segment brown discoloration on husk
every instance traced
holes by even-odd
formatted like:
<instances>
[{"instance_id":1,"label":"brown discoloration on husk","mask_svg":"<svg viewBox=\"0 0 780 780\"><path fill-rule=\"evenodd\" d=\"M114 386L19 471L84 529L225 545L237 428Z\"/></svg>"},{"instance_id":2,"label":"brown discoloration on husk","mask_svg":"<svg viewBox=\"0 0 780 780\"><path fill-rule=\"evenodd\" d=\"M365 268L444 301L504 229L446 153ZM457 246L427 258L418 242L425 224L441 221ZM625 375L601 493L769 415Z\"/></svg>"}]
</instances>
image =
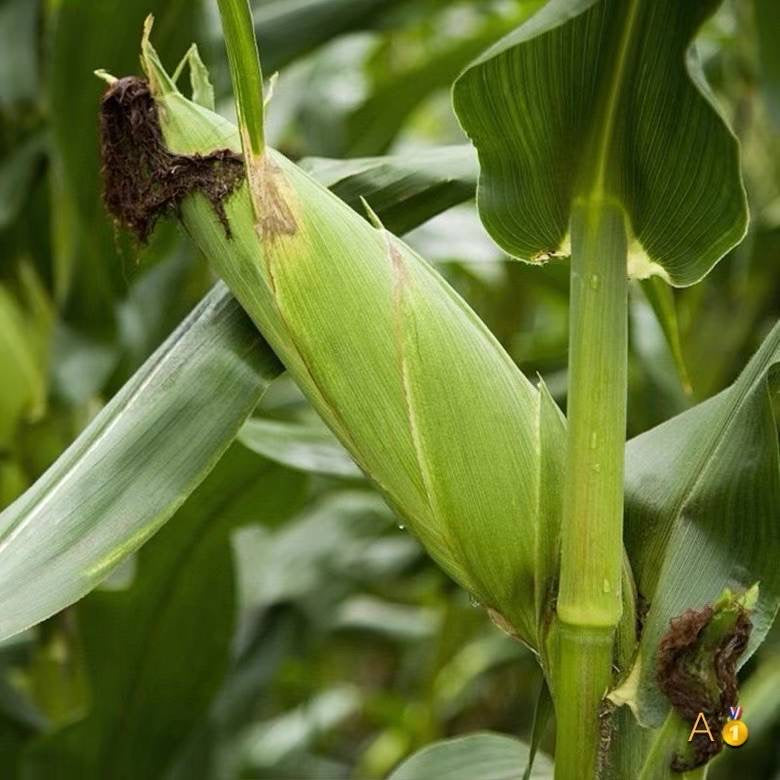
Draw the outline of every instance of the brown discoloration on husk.
<instances>
[{"instance_id":1,"label":"brown discoloration on husk","mask_svg":"<svg viewBox=\"0 0 780 780\"><path fill-rule=\"evenodd\" d=\"M250 176L253 203L258 204L262 212L256 216L258 233L264 242L272 242L283 235L294 235L297 231L298 226L289 204L292 194L282 171L266 152L262 156L253 161Z\"/></svg>"},{"instance_id":2,"label":"brown discoloration on husk","mask_svg":"<svg viewBox=\"0 0 780 780\"><path fill-rule=\"evenodd\" d=\"M736 665L747 644L752 626L746 610L741 609L733 629L721 639L717 646L705 656L705 662L712 664L711 671L717 686L716 692L709 686L696 662L701 663L699 643L703 632L713 618L714 612L711 606L698 610L690 609L670 621L670 628L659 644L657 659L657 678L659 686L682 718L693 724L701 712L707 719L714 741L705 734L695 734L691 742L693 760L675 755L671 765L673 771L681 772L693 769L706 763L722 749L721 732L729 706L735 705L738 699Z\"/></svg>"},{"instance_id":3,"label":"brown discoloration on husk","mask_svg":"<svg viewBox=\"0 0 780 780\"><path fill-rule=\"evenodd\" d=\"M156 105L147 81L136 77L126 77L110 85L103 98L100 112L102 168L105 205L118 223L132 231L141 242L146 241L160 216L177 211L184 198L196 191L208 198L229 237L230 229L224 207L225 200L238 188L245 176L243 158L231 150L223 149L204 155L182 155L173 153L165 147Z\"/></svg>"}]
</instances>

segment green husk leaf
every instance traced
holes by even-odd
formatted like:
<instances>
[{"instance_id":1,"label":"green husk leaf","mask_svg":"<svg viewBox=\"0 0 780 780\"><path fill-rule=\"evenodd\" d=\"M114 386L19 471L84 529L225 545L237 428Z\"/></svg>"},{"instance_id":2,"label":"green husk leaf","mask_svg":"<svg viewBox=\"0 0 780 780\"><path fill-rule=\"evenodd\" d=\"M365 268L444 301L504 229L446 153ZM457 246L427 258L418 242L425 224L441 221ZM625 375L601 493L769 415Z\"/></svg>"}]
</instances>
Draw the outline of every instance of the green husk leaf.
<instances>
[{"instance_id":1,"label":"green husk leaf","mask_svg":"<svg viewBox=\"0 0 780 780\"><path fill-rule=\"evenodd\" d=\"M719 4L716 0L552 0L534 17L481 56L461 75L454 87L454 105L460 121L479 152L482 169L477 199L485 228L502 248L518 258L539 262L556 253L567 253L571 206L579 196L616 199L626 211L634 240L628 259L628 272L639 279L655 274L680 287L697 282L744 235L747 223L746 201L740 175L737 142L716 111L689 48L697 29Z\"/></svg>"},{"instance_id":2,"label":"green husk leaf","mask_svg":"<svg viewBox=\"0 0 780 780\"><path fill-rule=\"evenodd\" d=\"M185 65L189 70L193 102L215 112L215 99L214 88L208 71L200 56L199 50L196 44L193 44L177 67L172 77L173 81L177 82Z\"/></svg>"},{"instance_id":3,"label":"green husk leaf","mask_svg":"<svg viewBox=\"0 0 780 780\"><path fill-rule=\"evenodd\" d=\"M534 562L537 542L538 418L540 397L472 311L423 260L390 233L373 226L277 152L267 149L258 155L245 130L249 178L225 204L230 239L210 204L197 193L182 200L181 213L185 228L252 317L323 419L444 569L487 606L505 616L526 641L536 646ZM151 74L165 141L171 152L206 154L219 148L238 149L240 134L222 118L197 106L172 88L147 38L143 43L145 69ZM482 456L466 457L474 446Z\"/></svg>"}]
</instances>

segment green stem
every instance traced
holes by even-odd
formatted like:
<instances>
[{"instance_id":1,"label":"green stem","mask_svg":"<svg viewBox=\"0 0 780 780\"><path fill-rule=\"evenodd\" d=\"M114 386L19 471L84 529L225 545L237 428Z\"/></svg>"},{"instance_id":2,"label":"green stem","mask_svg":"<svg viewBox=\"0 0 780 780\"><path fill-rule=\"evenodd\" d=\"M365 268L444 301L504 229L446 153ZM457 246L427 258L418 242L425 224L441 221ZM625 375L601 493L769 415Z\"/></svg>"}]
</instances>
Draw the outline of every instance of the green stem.
<instances>
[{"instance_id":1,"label":"green stem","mask_svg":"<svg viewBox=\"0 0 780 780\"><path fill-rule=\"evenodd\" d=\"M558 632L558 663L555 681L556 727L555 780L590 780L597 777L601 736L600 708L602 700L610 682L613 651L613 631L609 629L593 628L560 624Z\"/></svg>"},{"instance_id":2,"label":"green stem","mask_svg":"<svg viewBox=\"0 0 780 780\"><path fill-rule=\"evenodd\" d=\"M249 0L217 0L220 13L232 80L245 155L257 157L261 156L265 148L263 80Z\"/></svg>"},{"instance_id":3,"label":"green stem","mask_svg":"<svg viewBox=\"0 0 780 780\"><path fill-rule=\"evenodd\" d=\"M556 779L572 780L597 776L600 731L599 710L610 683L615 629L621 617L623 490L627 373L627 241L625 213L618 203L601 196L576 200L572 215L572 236L567 474L562 524L560 586L557 605L558 627L558 672L555 681L557 727Z\"/></svg>"}]
</instances>

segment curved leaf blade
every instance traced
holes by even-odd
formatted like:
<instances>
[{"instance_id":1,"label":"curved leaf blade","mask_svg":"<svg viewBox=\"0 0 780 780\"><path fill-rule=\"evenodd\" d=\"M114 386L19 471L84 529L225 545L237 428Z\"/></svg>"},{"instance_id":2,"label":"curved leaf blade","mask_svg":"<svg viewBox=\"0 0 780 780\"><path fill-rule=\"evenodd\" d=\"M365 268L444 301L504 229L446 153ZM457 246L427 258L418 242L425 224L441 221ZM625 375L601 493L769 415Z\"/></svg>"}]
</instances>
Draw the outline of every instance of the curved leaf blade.
<instances>
[{"instance_id":1,"label":"curved leaf blade","mask_svg":"<svg viewBox=\"0 0 780 780\"><path fill-rule=\"evenodd\" d=\"M319 421L305 422L293 422L256 418L252 418L245 423L238 436L238 440L247 448L276 462L301 471L350 478L362 478L362 473L347 452L327 427Z\"/></svg>"},{"instance_id":2,"label":"curved leaf blade","mask_svg":"<svg viewBox=\"0 0 780 780\"><path fill-rule=\"evenodd\" d=\"M125 556L140 547L174 512L220 458L270 382L282 368L253 325L222 285L217 286L111 401L45 475L0 516L0 638L7 637L47 617L87 593Z\"/></svg>"},{"instance_id":3,"label":"curved leaf blade","mask_svg":"<svg viewBox=\"0 0 780 780\"><path fill-rule=\"evenodd\" d=\"M780 604L780 570L777 565L780 536L777 511L780 506L780 456L776 421L772 403L772 371L780 361L780 323L776 325L736 382L725 391L630 441L626 451L626 513L625 542L640 594L650 605L644 625L638 661L640 674L637 704L640 720L647 725L659 725L668 710L668 703L655 684L655 658L659 640L668 628L670 619L690 608L700 608L714 601L726 587L739 592L759 582L759 601L751 616L753 630L743 663L764 639Z\"/></svg>"},{"instance_id":4,"label":"curved leaf blade","mask_svg":"<svg viewBox=\"0 0 780 780\"><path fill-rule=\"evenodd\" d=\"M654 273L681 287L698 281L744 235L747 222L746 200L740 176L737 141L715 110L688 49L699 26L715 9L719 0L552 0L543 10L480 57L461 76L454 86L454 105L462 125L478 149L482 170L478 193L479 210L487 230L502 248L518 258L537 261L566 249L572 202L578 197L617 199L625 209L636 239L629 260L629 271L640 279Z\"/></svg>"},{"instance_id":5,"label":"curved leaf blade","mask_svg":"<svg viewBox=\"0 0 780 780\"><path fill-rule=\"evenodd\" d=\"M406 232L438 214L474 196L478 174L478 164L473 148L466 144L437 147L411 152L407 154L342 160L325 158L305 158L300 165L355 210L363 211L361 199L366 200L388 230L398 234Z\"/></svg>"}]
</instances>

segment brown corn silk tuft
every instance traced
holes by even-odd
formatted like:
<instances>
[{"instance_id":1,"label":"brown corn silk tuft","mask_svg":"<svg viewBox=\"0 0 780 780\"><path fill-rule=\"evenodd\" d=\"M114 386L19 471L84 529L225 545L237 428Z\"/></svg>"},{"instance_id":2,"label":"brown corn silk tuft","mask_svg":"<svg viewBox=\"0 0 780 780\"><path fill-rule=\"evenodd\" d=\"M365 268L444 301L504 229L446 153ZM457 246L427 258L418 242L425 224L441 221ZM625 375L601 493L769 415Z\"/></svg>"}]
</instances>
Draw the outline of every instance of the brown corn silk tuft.
<instances>
[{"instance_id":1,"label":"brown corn silk tuft","mask_svg":"<svg viewBox=\"0 0 780 780\"><path fill-rule=\"evenodd\" d=\"M141 242L147 241L159 217L178 210L183 199L194 192L201 192L208 200L218 216L228 237L231 233L223 203L246 178L243 157L228 149L218 150L206 155L182 155L172 153L165 147L156 106L147 81L137 77L125 77L111 85L102 99L100 114L102 169L105 205L116 221L134 233Z\"/></svg>"},{"instance_id":2,"label":"brown corn silk tuft","mask_svg":"<svg viewBox=\"0 0 780 780\"><path fill-rule=\"evenodd\" d=\"M659 686L681 717L694 724L700 712L704 714L715 739L711 742L707 734L695 734L691 742L693 761L675 755L671 766L674 771L682 772L703 765L723 748L720 734L728 707L736 704L738 696L736 664L746 647L752 626L746 610L741 609L733 630L722 638L712 654L712 667L718 690L713 692L697 663L700 637L714 615L713 607L708 606L698 610L690 609L670 621L670 627L659 644L657 659L657 678Z\"/></svg>"}]
</instances>

